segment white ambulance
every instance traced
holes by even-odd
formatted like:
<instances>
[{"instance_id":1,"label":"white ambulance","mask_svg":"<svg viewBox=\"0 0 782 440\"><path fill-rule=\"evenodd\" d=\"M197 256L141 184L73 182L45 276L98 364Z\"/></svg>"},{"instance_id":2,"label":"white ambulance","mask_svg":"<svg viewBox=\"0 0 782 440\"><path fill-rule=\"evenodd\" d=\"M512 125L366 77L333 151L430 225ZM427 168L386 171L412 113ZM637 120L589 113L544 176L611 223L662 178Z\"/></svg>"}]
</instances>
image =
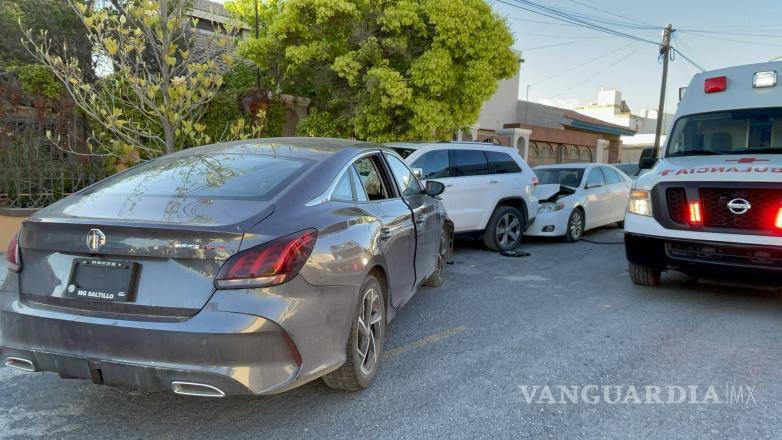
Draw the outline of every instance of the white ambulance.
<instances>
[{"instance_id":1,"label":"white ambulance","mask_svg":"<svg viewBox=\"0 0 782 440\"><path fill-rule=\"evenodd\" d=\"M637 180L631 192L625 223L625 244L631 279L636 284L653 286L659 284L661 272L671 269L688 273L715 270L721 273L729 271L738 277L747 274L782 274L782 85L778 84L782 63L777 62L732 67L699 74L694 77L681 100L667 142L658 159L654 157L641 158L640 167L651 170Z\"/></svg>"}]
</instances>

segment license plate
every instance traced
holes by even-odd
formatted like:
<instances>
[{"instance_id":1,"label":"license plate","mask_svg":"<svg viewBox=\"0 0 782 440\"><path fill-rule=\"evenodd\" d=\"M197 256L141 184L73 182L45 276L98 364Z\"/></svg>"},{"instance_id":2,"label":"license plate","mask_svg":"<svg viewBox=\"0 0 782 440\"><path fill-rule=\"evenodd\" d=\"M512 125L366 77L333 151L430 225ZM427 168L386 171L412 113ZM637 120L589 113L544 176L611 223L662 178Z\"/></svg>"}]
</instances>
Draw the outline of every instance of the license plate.
<instances>
[{"instance_id":1,"label":"license plate","mask_svg":"<svg viewBox=\"0 0 782 440\"><path fill-rule=\"evenodd\" d=\"M81 258L73 261L70 278L65 291L67 297L93 300L125 302L132 300L138 264L133 262L95 259Z\"/></svg>"}]
</instances>

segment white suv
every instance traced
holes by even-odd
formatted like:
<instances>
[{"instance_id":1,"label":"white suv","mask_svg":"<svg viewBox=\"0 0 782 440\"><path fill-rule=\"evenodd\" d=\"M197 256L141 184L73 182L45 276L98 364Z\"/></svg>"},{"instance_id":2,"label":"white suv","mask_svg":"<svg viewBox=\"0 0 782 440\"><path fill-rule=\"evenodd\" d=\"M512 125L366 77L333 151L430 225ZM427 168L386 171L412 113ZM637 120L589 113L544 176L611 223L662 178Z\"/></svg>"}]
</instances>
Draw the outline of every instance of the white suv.
<instances>
[{"instance_id":1,"label":"white suv","mask_svg":"<svg viewBox=\"0 0 782 440\"><path fill-rule=\"evenodd\" d=\"M538 210L538 201L534 194L534 188L538 180L535 174L514 148L475 142L441 142L437 143L393 143L389 145L401 154L410 165L419 173L422 180L436 180L446 185L446 191L441 196L449 217L454 223L456 234L476 233L482 235L484 244L491 250L510 250L518 246L525 230L531 224Z\"/></svg>"}]
</instances>

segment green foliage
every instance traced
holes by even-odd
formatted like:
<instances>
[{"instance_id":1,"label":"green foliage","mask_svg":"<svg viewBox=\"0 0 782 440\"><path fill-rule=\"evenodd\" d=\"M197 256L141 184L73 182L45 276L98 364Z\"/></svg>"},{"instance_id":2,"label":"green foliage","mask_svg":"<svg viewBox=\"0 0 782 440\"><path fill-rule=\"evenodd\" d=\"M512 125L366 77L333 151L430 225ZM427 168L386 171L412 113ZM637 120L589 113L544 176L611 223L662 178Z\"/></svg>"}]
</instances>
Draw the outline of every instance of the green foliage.
<instances>
[{"instance_id":1,"label":"green foliage","mask_svg":"<svg viewBox=\"0 0 782 440\"><path fill-rule=\"evenodd\" d=\"M9 66L32 64L36 63L35 57L26 50L20 39L21 31L30 29L34 31L47 30L49 38L55 43L52 48L57 55L64 56L64 45L67 45L68 55L78 59L81 69L89 79L93 79L94 75L92 63L92 46L78 16L67 3L61 0L0 0L0 27L5 33L6 37L0 38L0 70ZM85 4L87 0L78 0L77 3Z\"/></svg>"},{"instance_id":2,"label":"green foliage","mask_svg":"<svg viewBox=\"0 0 782 440\"><path fill-rule=\"evenodd\" d=\"M201 121L206 127L204 133L214 141L226 141L246 137L252 134L274 137L282 134L284 109L281 100L272 100L264 110L262 115L254 121L244 115L240 108L239 101L248 94L259 91L255 88L256 80L256 68L243 63L238 63L233 69L225 74L223 85L209 105ZM237 121L242 121L240 128Z\"/></svg>"},{"instance_id":3,"label":"green foliage","mask_svg":"<svg viewBox=\"0 0 782 440\"><path fill-rule=\"evenodd\" d=\"M283 93L309 97L318 110L301 122L298 130L300 134L348 137L375 141L446 138L455 130L471 124L476 120L483 102L493 94L500 79L512 76L518 67L518 58L511 49L513 40L505 22L494 13L484 0L387 0L383 1L355 0L286 0L277 10L275 1L261 1L261 36L244 40L240 47L243 54L262 68L265 78ZM227 7L245 17L252 12L254 0L236 0Z\"/></svg>"},{"instance_id":4,"label":"green foliage","mask_svg":"<svg viewBox=\"0 0 782 440\"><path fill-rule=\"evenodd\" d=\"M97 145L111 154L120 155L124 158L152 158L194 145L209 143L210 138L204 134L205 126L200 121L208 104L215 96L223 84L223 69L214 58L221 58L225 65L231 66L235 60L229 46L236 31L232 23L225 24L220 31L204 36L206 59L190 55L194 45L194 34L184 30L195 25L186 12L191 0L150 0L113 3L113 7L107 7L105 2L87 3L82 0L67 0L67 4L81 23L81 27L96 53L112 64L113 73L96 85L86 74L77 58L69 54L60 55L47 30L28 29L23 32L22 44L39 61L58 77L77 107L93 124L100 133Z\"/></svg>"},{"instance_id":5,"label":"green foliage","mask_svg":"<svg viewBox=\"0 0 782 440\"><path fill-rule=\"evenodd\" d=\"M64 92L62 85L50 70L46 66L35 64L27 64L29 65L13 66L8 68L8 71L15 73L22 87L22 90L30 94L39 94L47 97L53 99L60 97Z\"/></svg>"}]
</instances>

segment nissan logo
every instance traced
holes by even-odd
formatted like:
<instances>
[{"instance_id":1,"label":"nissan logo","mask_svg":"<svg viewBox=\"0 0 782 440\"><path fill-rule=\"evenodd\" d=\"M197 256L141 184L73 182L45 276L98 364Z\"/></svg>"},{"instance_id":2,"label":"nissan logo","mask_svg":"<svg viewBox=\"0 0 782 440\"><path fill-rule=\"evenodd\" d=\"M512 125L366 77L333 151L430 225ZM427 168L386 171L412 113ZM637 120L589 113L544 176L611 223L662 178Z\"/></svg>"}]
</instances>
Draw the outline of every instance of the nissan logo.
<instances>
[{"instance_id":1,"label":"nissan logo","mask_svg":"<svg viewBox=\"0 0 782 440\"><path fill-rule=\"evenodd\" d=\"M751 209L751 204L747 200L740 198L735 198L737 199L730 200L727 204L728 209L734 214L739 215L743 215Z\"/></svg>"},{"instance_id":2,"label":"nissan logo","mask_svg":"<svg viewBox=\"0 0 782 440\"><path fill-rule=\"evenodd\" d=\"M97 251L101 249L106 243L106 236L101 230L97 229L91 229L87 235L86 243L89 249L93 251Z\"/></svg>"}]
</instances>

